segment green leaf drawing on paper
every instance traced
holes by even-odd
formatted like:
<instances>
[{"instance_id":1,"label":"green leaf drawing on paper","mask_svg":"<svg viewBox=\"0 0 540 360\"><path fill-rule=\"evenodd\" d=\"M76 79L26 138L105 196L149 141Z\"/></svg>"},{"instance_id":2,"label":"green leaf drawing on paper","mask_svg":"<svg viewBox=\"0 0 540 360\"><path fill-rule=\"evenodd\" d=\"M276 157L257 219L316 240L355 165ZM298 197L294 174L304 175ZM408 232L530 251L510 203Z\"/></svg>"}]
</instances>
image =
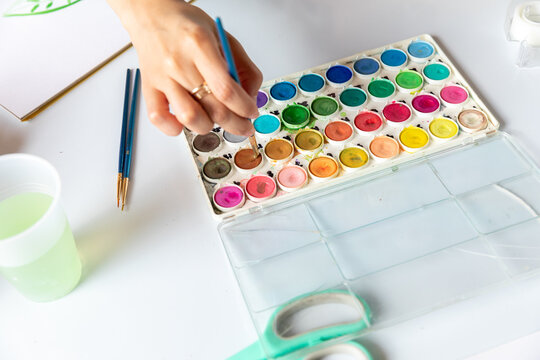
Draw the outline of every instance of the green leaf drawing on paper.
<instances>
[{"instance_id":1,"label":"green leaf drawing on paper","mask_svg":"<svg viewBox=\"0 0 540 360\"><path fill-rule=\"evenodd\" d=\"M9 7L3 15L5 17L34 15L50 13L67 7L82 0L17 0Z\"/></svg>"}]
</instances>

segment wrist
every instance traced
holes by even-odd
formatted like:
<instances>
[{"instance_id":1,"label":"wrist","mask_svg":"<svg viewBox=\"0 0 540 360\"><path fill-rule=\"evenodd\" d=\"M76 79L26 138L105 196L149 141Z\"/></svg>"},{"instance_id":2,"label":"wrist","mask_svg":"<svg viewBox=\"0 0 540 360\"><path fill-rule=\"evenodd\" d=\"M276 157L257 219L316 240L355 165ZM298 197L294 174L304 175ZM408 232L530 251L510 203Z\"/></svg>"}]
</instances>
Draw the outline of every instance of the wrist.
<instances>
[{"instance_id":1,"label":"wrist","mask_svg":"<svg viewBox=\"0 0 540 360\"><path fill-rule=\"evenodd\" d=\"M161 24L160 19L164 12L171 14L171 10L180 12L186 7L190 5L182 0L107 0L109 5L118 16L123 26L131 33L131 29L135 26L138 28L144 28ZM177 8L173 10L170 8L172 7Z\"/></svg>"}]
</instances>

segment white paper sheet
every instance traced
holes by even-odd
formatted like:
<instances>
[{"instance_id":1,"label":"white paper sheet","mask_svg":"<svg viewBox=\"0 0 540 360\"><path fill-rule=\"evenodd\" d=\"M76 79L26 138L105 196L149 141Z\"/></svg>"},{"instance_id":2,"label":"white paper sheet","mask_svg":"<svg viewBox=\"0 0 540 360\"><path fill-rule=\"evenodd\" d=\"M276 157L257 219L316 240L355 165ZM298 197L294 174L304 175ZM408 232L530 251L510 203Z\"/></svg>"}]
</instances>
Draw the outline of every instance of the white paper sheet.
<instances>
[{"instance_id":1,"label":"white paper sheet","mask_svg":"<svg viewBox=\"0 0 540 360\"><path fill-rule=\"evenodd\" d=\"M129 44L129 37L116 16L104 0L83 0L53 12L37 15L6 17L2 15L14 5L15 0L0 0L0 105L20 119L24 119L69 87L124 48Z\"/></svg>"}]
</instances>

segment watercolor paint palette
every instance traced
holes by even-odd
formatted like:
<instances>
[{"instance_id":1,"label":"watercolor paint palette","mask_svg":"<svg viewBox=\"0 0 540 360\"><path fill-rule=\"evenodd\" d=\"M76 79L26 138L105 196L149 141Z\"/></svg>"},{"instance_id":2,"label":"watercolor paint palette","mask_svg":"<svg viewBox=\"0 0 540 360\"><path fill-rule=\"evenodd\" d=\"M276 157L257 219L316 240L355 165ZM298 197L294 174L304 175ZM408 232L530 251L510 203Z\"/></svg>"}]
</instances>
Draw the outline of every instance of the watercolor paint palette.
<instances>
[{"instance_id":1,"label":"watercolor paint palette","mask_svg":"<svg viewBox=\"0 0 540 360\"><path fill-rule=\"evenodd\" d=\"M370 351L371 335L379 339L374 350L386 348L383 333L397 324L480 295L490 294L492 289L540 277L540 192L530 189L540 189L540 170L510 136L497 130L499 123L431 37L422 35L265 83L260 98L261 116L254 120L260 146L266 157L258 163L249 153L246 141L217 129L207 138L186 132L203 185L214 213L222 220L218 230L259 338L265 339L273 313L294 299L322 291L341 291L362 298L371 310L369 326L327 341L334 343L356 339ZM474 345L445 347L445 358L461 358L525 334L505 324L504 316L490 332L475 335ZM263 342L261 346L266 359L299 359L320 345L283 355ZM399 359L418 359L417 349L396 349L395 344L389 344ZM334 86L341 80L347 81L351 71L353 75L348 85ZM467 329L475 329L474 320L468 320ZM531 316L529 327L540 327ZM213 168L204 170L209 162L217 162ZM441 358L437 352L424 358ZM405 56L405 67L396 69ZM224 181L215 180L224 173ZM291 328L307 328L302 324Z\"/></svg>"},{"instance_id":2,"label":"watercolor paint palette","mask_svg":"<svg viewBox=\"0 0 540 360\"><path fill-rule=\"evenodd\" d=\"M498 129L499 124L430 35L423 35L326 64L264 83L258 97L260 116L253 120L262 157L255 158L246 138L235 136L216 127L210 134L201 136L187 131L186 136L192 150L196 165L214 213L219 218L236 216L316 191L335 184L471 141Z\"/></svg>"}]
</instances>

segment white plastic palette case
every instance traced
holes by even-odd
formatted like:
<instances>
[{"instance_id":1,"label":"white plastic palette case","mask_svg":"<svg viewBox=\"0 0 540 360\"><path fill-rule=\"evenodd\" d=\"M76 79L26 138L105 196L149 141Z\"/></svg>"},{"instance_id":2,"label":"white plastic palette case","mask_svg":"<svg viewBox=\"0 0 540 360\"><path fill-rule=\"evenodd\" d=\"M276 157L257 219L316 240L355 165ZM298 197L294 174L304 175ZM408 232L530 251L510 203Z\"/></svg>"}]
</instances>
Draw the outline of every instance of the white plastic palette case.
<instances>
[{"instance_id":1,"label":"white plastic palette case","mask_svg":"<svg viewBox=\"0 0 540 360\"><path fill-rule=\"evenodd\" d=\"M303 192L238 211L231 215L221 214L220 235L256 330L263 340L277 311L295 299L311 294L337 291L362 299L352 311L370 318L362 328L288 353L278 353L264 342L261 349L267 359L300 359L323 346L355 340L373 354L373 358L418 359L419 347L385 351L386 341L374 342L378 335L403 323L472 298L488 297L498 289L512 289L524 281L540 277L540 170L508 134L496 131L499 124L430 36L422 35L420 39L430 41L436 48L435 62L440 59L453 70L452 83L460 82L471 95L469 106L481 109L489 118L487 129L471 134L463 132L453 140L382 164L375 163L367 169ZM451 359L460 358L526 334L504 326L508 314L495 314L501 319L491 333L475 334L473 345L450 344L424 358ZM351 309L330 309L323 304L295 317L286 318L290 323L273 329L281 335L293 338L302 332L342 321L352 314ZM387 47L404 49L414 38L362 53L376 58ZM540 322L532 320L532 325L522 328L526 333L540 328ZM474 321L456 320L472 330ZM297 80L302 72L283 78L292 81ZM193 154L198 170L204 160ZM443 109L441 113L456 116L455 110ZM355 57L339 61L350 66ZM329 64L309 71L321 73ZM426 120L419 120L412 125L425 126ZM419 64L410 63L407 68L422 68ZM212 189L205 183L205 190L211 197ZM540 294L534 303L540 303Z\"/></svg>"}]
</instances>

